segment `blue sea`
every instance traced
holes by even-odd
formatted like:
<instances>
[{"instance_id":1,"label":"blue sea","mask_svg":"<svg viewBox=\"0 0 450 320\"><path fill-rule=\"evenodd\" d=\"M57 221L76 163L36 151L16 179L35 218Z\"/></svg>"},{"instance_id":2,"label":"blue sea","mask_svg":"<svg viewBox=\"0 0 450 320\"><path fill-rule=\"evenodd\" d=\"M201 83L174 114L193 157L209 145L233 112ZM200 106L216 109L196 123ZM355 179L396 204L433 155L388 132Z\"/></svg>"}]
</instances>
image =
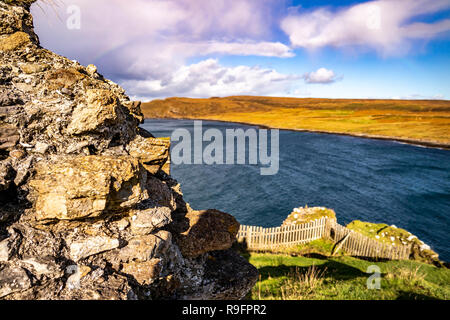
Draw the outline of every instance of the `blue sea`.
<instances>
[{"instance_id":1,"label":"blue sea","mask_svg":"<svg viewBox=\"0 0 450 320\"><path fill-rule=\"evenodd\" d=\"M441 260L450 261L449 235L450 219L450 151L403 144L391 141L369 139L339 135L279 130L279 171L276 175L260 176L260 165L240 165L172 164L171 173L181 184L185 199L195 209L213 208L232 214L242 224L270 227L279 226L293 208L301 206L324 206L334 209L339 223L346 224L355 219L372 222L385 223L406 229L414 234L439 254ZM193 120L150 119L141 126L159 137L170 137L174 129L183 128L193 133ZM213 121L203 121L203 130L214 128L221 130L241 128L246 129L256 127L239 124Z\"/></svg>"}]
</instances>

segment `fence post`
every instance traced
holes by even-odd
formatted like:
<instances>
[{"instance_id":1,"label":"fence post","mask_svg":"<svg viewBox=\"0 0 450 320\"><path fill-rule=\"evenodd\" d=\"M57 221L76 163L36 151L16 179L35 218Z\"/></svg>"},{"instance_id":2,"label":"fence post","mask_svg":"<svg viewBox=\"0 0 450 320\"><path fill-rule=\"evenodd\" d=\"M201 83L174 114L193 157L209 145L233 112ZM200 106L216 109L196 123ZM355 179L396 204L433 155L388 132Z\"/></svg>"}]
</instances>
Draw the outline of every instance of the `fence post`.
<instances>
[{"instance_id":1,"label":"fence post","mask_svg":"<svg viewBox=\"0 0 450 320\"><path fill-rule=\"evenodd\" d=\"M326 237L337 243L341 241L334 251L335 252L342 248L351 255L356 255L375 258L383 258L393 260L400 260L409 259L411 249L411 245L405 245L393 246L370 238L339 225L336 221L324 217L307 223L302 224L279 227L264 228L259 226L253 226L241 225L238 231L237 238L238 241L246 240L248 249L259 250L274 250L278 248L302 243L306 243L317 239ZM331 238L331 230L334 229L334 236Z\"/></svg>"},{"instance_id":2,"label":"fence post","mask_svg":"<svg viewBox=\"0 0 450 320\"><path fill-rule=\"evenodd\" d=\"M251 249L252 245L252 239L253 233L252 235L253 230L253 226L250 226L248 230L248 241L247 239L248 248Z\"/></svg>"}]
</instances>

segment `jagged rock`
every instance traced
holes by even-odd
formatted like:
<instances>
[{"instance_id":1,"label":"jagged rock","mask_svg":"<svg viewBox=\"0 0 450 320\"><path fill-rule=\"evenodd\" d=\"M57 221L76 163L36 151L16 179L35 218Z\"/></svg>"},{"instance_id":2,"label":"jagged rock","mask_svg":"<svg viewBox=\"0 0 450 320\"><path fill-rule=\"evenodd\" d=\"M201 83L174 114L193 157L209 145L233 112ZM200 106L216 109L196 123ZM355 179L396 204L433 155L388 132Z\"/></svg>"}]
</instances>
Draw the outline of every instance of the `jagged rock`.
<instances>
[{"instance_id":1,"label":"jagged rock","mask_svg":"<svg viewBox=\"0 0 450 320\"><path fill-rule=\"evenodd\" d=\"M188 283L179 281L176 277L163 279L165 288L176 287L176 298L181 299L192 299L197 300L212 299L235 300L244 298L248 292L248 289L254 286L257 280L258 273L255 267L247 263L243 257L231 249L227 250L210 252L198 258L185 261L185 267L190 269L191 275L188 277L190 281ZM203 263L191 265L191 262L201 260Z\"/></svg>"},{"instance_id":2,"label":"jagged rock","mask_svg":"<svg viewBox=\"0 0 450 320\"><path fill-rule=\"evenodd\" d=\"M239 224L233 216L219 211L209 209L211 210L195 211L188 212L185 217L188 221L189 226L187 230L180 233L177 237L177 242L184 257L196 257L206 252L218 250L225 250L230 248L235 240L239 228ZM215 230L212 232L208 232L211 230Z\"/></svg>"},{"instance_id":3,"label":"jagged rock","mask_svg":"<svg viewBox=\"0 0 450 320\"><path fill-rule=\"evenodd\" d=\"M20 69L26 74L30 74L39 73L47 70L48 68L49 70L49 65L45 64L32 63L28 63L20 66Z\"/></svg>"},{"instance_id":4,"label":"jagged rock","mask_svg":"<svg viewBox=\"0 0 450 320\"><path fill-rule=\"evenodd\" d=\"M190 299L208 299L231 300L235 300L244 298L248 292L248 289L254 286L257 280L258 272L256 268L250 264L246 263L245 259L235 252L231 250L219 251L211 252L206 260L203 280L201 285L203 290L197 295L189 296Z\"/></svg>"},{"instance_id":5,"label":"jagged rock","mask_svg":"<svg viewBox=\"0 0 450 320\"><path fill-rule=\"evenodd\" d=\"M35 146L34 147L34 152L41 153L41 154L45 154L49 148L50 147L47 143L41 142L37 142Z\"/></svg>"},{"instance_id":6,"label":"jagged rock","mask_svg":"<svg viewBox=\"0 0 450 320\"><path fill-rule=\"evenodd\" d=\"M46 80L49 84L49 89L54 90L60 90L64 88L66 89L70 88L78 82L86 77L75 68L71 67L72 68L54 70L47 74Z\"/></svg>"},{"instance_id":7,"label":"jagged rock","mask_svg":"<svg viewBox=\"0 0 450 320\"><path fill-rule=\"evenodd\" d=\"M87 105L79 105L73 112L72 120L67 129L70 134L79 134L96 130L96 131L101 130L102 127L106 127L109 125L114 125L124 120L124 116L120 109L118 100L113 93L107 90L91 89L86 92L87 101Z\"/></svg>"},{"instance_id":8,"label":"jagged rock","mask_svg":"<svg viewBox=\"0 0 450 320\"><path fill-rule=\"evenodd\" d=\"M138 283L142 285L146 285L150 284L157 278L161 271L161 259L153 259L143 262L137 262L125 263L123 266L122 272L130 275L135 278Z\"/></svg>"},{"instance_id":9,"label":"jagged rock","mask_svg":"<svg viewBox=\"0 0 450 320\"><path fill-rule=\"evenodd\" d=\"M10 250L9 243L8 239L7 239L0 242L0 263L8 261L10 257Z\"/></svg>"},{"instance_id":10,"label":"jagged rock","mask_svg":"<svg viewBox=\"0 0 450 320\"><path fill-rule=\"evenodd\" d=\"M100 74L95 66L87 67L40 47L38 36L34 35L32 18L29 10L33 0L0 0L0 299L7 299L241 299L251 289L257 277L255 268L235 253L218 251L228 249L234 240L239 224L229 215L214 210L194 211L184 202L180 184L170 177L169 139L156 138L138 125L144 121L139 102L131 101L122 88Z\"/></svg>"},{"instance_id":11,"label":"jagged rock","mask_svg":"<svg viewBox=\"0 0 450 320\"><path fill-rule=\"evenodd\" d=\"M17 32L13 34L2 39L0 39L0 51L8 52L16 49L27 44L31 41L29 35L23 32Z\"/></svg>"},{"instance_id":12,"label":"jagged rock","mask_svg":"<svg viewBox=\"0 0 450 320\"><path fill-rule=\"evenodd\" d=\"M7 239L10 243L10 250L14 253L10 260L20 257L38 257L36 258L48 257L63 258L67 250L65 249L64 240L61 236L57 236L53 233L49 229L31 225L25 222L11 224L8 230L9 235Z\"/></svg>"},{"instance_id":13,"label":"jagged rock","mask_svg":"<svg viewBox=\"0 0 450 320\"><path fill-rule=\"evenodd\" d=\"M101 236L93 236L95 237L90 237L86 239L81 240L72 242L69 247L70 249L70 256L74 261L78 261L87 257L106 251L114 249L119 247L119 240L117 239Z\"/></svg>"},{"instance_id":14,"label":"jagged rock","mask_svg":"<svg viewBox=\"0 0 450 320\"><path fill-rule=\"evenodd\" d=\"M14 33L18 31L24 31L35 37L33 30L33 20L31 15L27 7L30 4L34 1L22 1L7 1L7 3L17 5L12 7L7 5L0 1L0 34L10 34ZM20 6L25 4L25 7Z\"/></svg>"},{"instance_id":15,"label":"jagged rock","mask_svg":"<svg viewBox=\"0 0 450 320\"><path fill-rule=\"evenodd\" d=\"M24 159L25 153L21 150L16 150L16 154L15 155L13 151L10 152L10 157L16 157L20 160L15 162L15 165L16 175L14 179L14 184L19 187L23 184L30 174L29 170L32 165L34 158L33 156L29 156L25 158Z\"/></svg>"},{"instance_id":16,"label":"jagged rock","mask_svg":"<svg viewBox=\"0 0 450 320\"><path fill-rule=\"evenodd\" d=\"M0 117L5 116L16 113L14 112L16 108L6 108L7 106L11 106L13 105L22 103L22 98L20 93L16 90L12 89L13 90L8 90L4 88L0 91ZM10 80L5 76L0 77L1 81L6 81Z\"/></svg>"},{"instance_id":17,"label":"jagged rock","mask_svg":"<svg viewBox=\"0 0 450 320\"><path fill-rule=\"evenodd\" d=\"M149 197L144 187L146 172L141 168L137 159L130 157L121 157L115 158L103 156L84 156L86 157L64 158L52 163L40 163L37 168L37 174L34 180L29 183L37 194L36 207L36 219L41 220L57 219L62 220L68 220L100 216L106 210L120 210L131 206Z\"/></svg>"},{"instance_id":18,"label":"jagged rock","mask_svg":"<svg viewBox=\"0 0 450 320\"><path fill-rule=\"evenodd\" d=\"M168 159L170 146L170 141L165 140L156 138L145 138L138 136L128 144L128 151L130 155L137 158L142 162L144 166L150 173L154 174L164 167L164 165Z\"/></svg>"},{"instance_id":19,"label":"jagged rock","mask_svg":"<svg viewBox=\"0 0 450 320\"><path fill-rule=\"evenodd\" d=\"M144 121L144 115L141 110L141 102L139 101L127 101L129 102L124 102L124 106L128 109L131 116L137 120L138 120L139 123L143 123ZM151 135L150 133L150 137L154 137Z\"/></svg>"},{"instance_id":20,"label":"jagged rock","mask_svg":"<svg viewBox=\"0 0 450 320\"><path fill-rule=\"evenodd\" d=\"M31 282L26 272L22 267L14 265L7 265L3 267L0 266L0 298L1 298L15 292L25 290L31 287Z\"/></svg>"},{"instance_id":21,"label":"jagged rock","mask_svg":"<svg viewBox=\"0 0 450 320\"><path fill-rule=\"evenodd\" d=\"M128 241L128 245L121 249L118 256L121 262L137 261L142 262L148 261L154 258L159 258L163 256L166 252L168 248L171 243L171 234L166 231L160 231L153 235L146 235L134 237Z\"/></svg>"},{"instance_id":22,"label":"jagged rock","mask_svg":"<svg viewBox=\"0 0 450 320\"><path fill-rule=\"evenodd\" d=\"M38 279L53 277L60 277L64 274L54 260L48 257L29 257L24 259L19 262L28 270Z\"/></svg>"},{"instance_id":23,"label":"jagged rock","mask_svg":"<svg viewBox=\"0 0 450 320\"><path fill-rule=\"evenodd\" d=\"M150 209L136 211L131 220L131 229L132 233L139 235L143 235L151 233L154 230L160 228L169 224L172 222L171 215L171 210L167 207L155 207Z\"/></svg>"},{"instance_id":24,"label":"jagged rock","mask_svg":"<svg viewBox=\"0 0 450 320\"><path fill-rule=\"evenodd\" d=\"M97 71L97 67L95 65L91 64L86 67L86 71L91 75L94 75Z\"/></svg>"},{"instance_id":25,"label":"jagged rock","mask_svg":"<svg viewBox=\"0 0 450 320\"><path fill-rule=\"evenodd\" d=\"M178 192L172 189L176 187L171 188L166 181L162 181L153 176L148 176L146 187L149 193L149 196L152 201L159 206L164 207L168 207L173 210L177 209L177 202L176 195L179 195L180 198L182 196L176 193Z\"/></svg>"},{"instance_id":26,"label":"jagged rock","mask_svg":"<svg viewBox=\"0 0 450 320\"><path fill-rule=\"evenodd\" d=\"M4 161L0 161L0 191L2 191L7 190L10 186L11 182L14 177L15 172L10 162Z\"/></svg>"},{"instance_id":27,"label":"jagged rock","mask_svg":"<svg viewBox=\"0 0 450 320\"><path fill-rule=\"evenodd\" d=\"M22 159L25 155L26 153L22 150L18 149L14 149L9 152L9 156L13 158L14 159L18 159L18 160Z\"/></svg>"},{"instance_id":28,"label":"jagged rock","mask_svg":"<svg viewBox=\"0 0 450 320\"><path fill-rule=\"evenodd\" d=\"M2 124L0 121L0 150L10 148L15 146L18 142L20 138L18 131L18 129L14 126L6 124Z\"/></svg>"}]
</instances>

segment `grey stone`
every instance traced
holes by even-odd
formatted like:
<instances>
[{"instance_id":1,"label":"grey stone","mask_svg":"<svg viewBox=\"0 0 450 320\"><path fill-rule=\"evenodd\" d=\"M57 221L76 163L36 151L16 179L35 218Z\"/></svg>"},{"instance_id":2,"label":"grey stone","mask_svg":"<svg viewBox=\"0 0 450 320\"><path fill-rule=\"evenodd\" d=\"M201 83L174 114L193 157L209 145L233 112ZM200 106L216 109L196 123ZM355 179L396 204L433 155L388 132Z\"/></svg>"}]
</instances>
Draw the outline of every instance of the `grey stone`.
<instances>
[{"instance_id":1,"label":"grey stone","mask_svg":"<svg viewBox=\"0 0 450 320\"><path fill-rule=\"evenodd\" d=\"M0 270L0 298L16 292L25 290L31 287L31 282L25 270L19 266L13 265L8 265Z\"/></svg>"},{"instance_id":2,"label":"grey stone","mask_svg":"<svg viewBox=\"0 0 450 320\"><path fill-rule=\"evenodd\" d=\"M41 153L41 154L45 154L49 148L49 145L46 143L41 142L37 142L35 146L34 147L34 152Z\"/></svg>"},{"instance_id":3,"label":"grey stone","mask_svg":"<svg viewBox=\"0 0 450 320\"><path fill-rule=\"evenodd\" d=\"M131 229L132 233L139 235L149 234L154 230L162 227L169 224L172 221L171 216L171 210L167 207L156 207L144 210L140 210L135 212L131 219Z\"/></svg>"},{"instance_id":4,"label":"grey stone","mask_svg":"<svg viewBox=\"0 0 450 320\"><path fill-rule=\"evenodd\" d=\"M106 251L114 249L119 247L119 240L117 239L101 236L96 236L88 238L81 240L72 242L70 245L70 256L74 261L78 261L84 258Z\"/></svg>"}]
</instances>

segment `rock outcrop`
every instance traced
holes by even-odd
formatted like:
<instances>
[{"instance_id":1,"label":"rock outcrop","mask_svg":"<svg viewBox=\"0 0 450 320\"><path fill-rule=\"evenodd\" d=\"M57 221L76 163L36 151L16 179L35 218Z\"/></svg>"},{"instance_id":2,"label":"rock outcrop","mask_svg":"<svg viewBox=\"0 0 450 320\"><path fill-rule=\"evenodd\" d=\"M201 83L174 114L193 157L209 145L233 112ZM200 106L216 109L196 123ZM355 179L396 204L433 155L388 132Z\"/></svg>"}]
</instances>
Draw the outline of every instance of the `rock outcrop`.
<instances>
[{"instance_id":1,"label":"rock outcrop","mask_svg":"<svg viewBox=\"0 0 450 320\"><path fill-rule=\"evenodd\" d=\"M336 220L336 215L334 210L328 208L322 207L310 207L307 206L303 207L294 208L293 210L286 218L283 222L281 226L286 226L297 225L307 223L325 217L329 219Z\"/></svg>"},{"instance_id":2,"label":"rock outcrop","mask_svg":"<svg viewBox=\"0 0 450 320\"><path fill-rule=\"evenodd\" d=\"M439 255L426 244L416 236L406 230L393 225L389 225L382 223L374 223L357 220L353 220L346 227L351 230L356 231L379 242L394 246L408 246L411 248L410 259L427 263L433 264L437 266L441 266L444 264L439 259Z\"/></svg>"},{"instance_id":3,"label":"rock outcrop","mask_svg":"<svg viewBox=\"0 0 450 320\"><path fill-rule=\"evenodd\" d=\"M215 210L194 211L183 199L180 186L169 174L169 140L156 138L138 126L143 120L139 102L130 101L122 88L102 76L93 65L86 67L41 47L33 29L33 21L29 10L32 0L0 0L0 299L242 299L256 282L257 270L230 248L240 225L231 215Z\"/></svg>"}]
</instances>

